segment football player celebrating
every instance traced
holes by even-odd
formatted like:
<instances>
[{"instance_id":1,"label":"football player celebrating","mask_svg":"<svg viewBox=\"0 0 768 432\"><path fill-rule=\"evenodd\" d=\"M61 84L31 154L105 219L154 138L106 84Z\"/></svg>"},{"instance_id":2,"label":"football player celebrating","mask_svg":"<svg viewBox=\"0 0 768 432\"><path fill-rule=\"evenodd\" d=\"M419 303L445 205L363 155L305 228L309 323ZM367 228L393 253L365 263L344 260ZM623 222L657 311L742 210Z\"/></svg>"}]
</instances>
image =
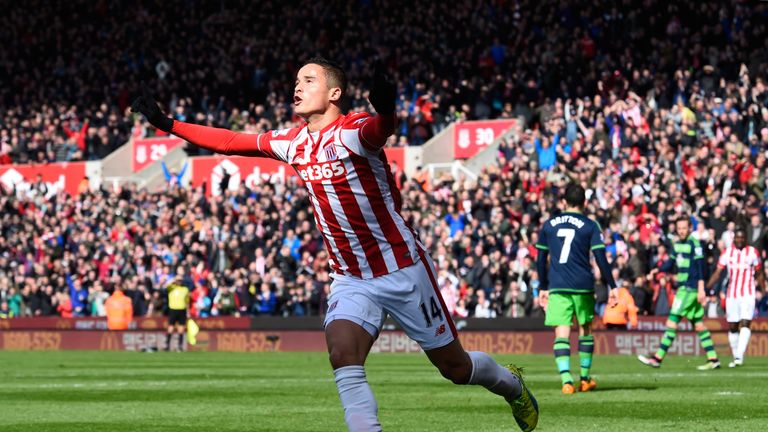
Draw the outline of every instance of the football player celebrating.
<instances>
[{"instance_id":1,"label":"football player celebrating","mask_svg":"<svg viewBox=\"0 0 768 432\"><path fill-rule=\"evenodd\" d=\"M134 110L143 113L153 126L217 153L277 159L292 165L302 178L309 194L317 227L322 233L334 273L325 328L328 352L349 431L379 431L378 408L364 371L365 360L388 315L395 319L409 336L420 344L427 356L444 377L456 384L478 384L508 401L518 426L525 431L534 430L538 420L538 404L524 383L519 369L513 366L502 367L484 352L465 352L458 338L455 327L436 285L435 267L425 248L400 214L401 197L393 179L383 148L388 137L394 133L396 89L377 67L368 97L377 115L365 113L343 114L341 107L347 84L345 72L336 64L322 58L313 58L303 65L297 73L294 91L294 112L306 122L299 127L252 135L176 121L163 115L147 91L133 104Z\"/></svg>"}]
</instances>

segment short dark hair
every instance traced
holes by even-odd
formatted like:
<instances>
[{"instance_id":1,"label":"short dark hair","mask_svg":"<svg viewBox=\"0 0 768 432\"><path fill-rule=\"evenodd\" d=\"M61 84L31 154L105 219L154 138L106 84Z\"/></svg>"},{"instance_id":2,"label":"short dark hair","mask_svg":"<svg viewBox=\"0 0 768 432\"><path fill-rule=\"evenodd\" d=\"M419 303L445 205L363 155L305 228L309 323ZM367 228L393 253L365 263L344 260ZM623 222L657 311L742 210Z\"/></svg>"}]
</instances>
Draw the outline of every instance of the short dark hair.
<instances>
[{"instance_id":1,"label":"short dark hair","mask_svg":"<svg viewBox=\"0 0 768 432\"><path fill-rule=\"evenodd\" d=\"M320 66L324 69L329 88L338 87L341 89L341 99L343 99L346 94L347 85L348 83L346 74L340 65L337 63L320 56L316 56L311 58L302 65L302 67L311 64L316 64Z\"/></svg>"},{"instance_id":2,"label":"short dark hair","mask_svg":"<svg viewBox=\"0 0 768 432\"><path fill-rule=\"evenodd\" d=\"M741 233L746 237L747 230L742 226L740 224L734 231L734 236L739 233Z\"/></svg>"},{"instance_id":3,"label":"short dark hair","mask_svg":"<svg viewBox=\"0 0 768 432\"><path fill-rule=\"evenodd\" d=\"M583 207L586 199L586 195L585 190L581 185L574 183L570 183L566 188L564 198L567 204L572 207L576 207L580 208Z\"/></svg>"}]
</instances>

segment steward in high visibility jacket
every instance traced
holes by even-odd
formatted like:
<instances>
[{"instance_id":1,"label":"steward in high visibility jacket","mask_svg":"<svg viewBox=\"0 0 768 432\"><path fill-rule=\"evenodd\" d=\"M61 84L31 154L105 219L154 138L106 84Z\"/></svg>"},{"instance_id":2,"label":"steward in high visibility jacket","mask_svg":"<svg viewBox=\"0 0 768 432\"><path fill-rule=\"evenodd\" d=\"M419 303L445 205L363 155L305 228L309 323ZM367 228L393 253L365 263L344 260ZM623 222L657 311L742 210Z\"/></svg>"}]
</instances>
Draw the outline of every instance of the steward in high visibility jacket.
<instances>
[{"instance_id":1,"label":"steward in high visibility jacket","mask_svg":"<svg viewBox=\"0 0 768 432\"><path fill-rule=\"evenodd\" d=\"M107 328L110 330L127 330L132 320L133 314L132 300L125 295L120 287L116 286L112 295L106 300L105 305L107 320Z\"/></svg>"},{"instance_id":2,"label":"steward in high visibility jacket","mask_svg":"<svg viewBox=\"0 0 768 432\"><path fill-rule=\"evenodd\" d=\"M605 310L603 318L604 324L610 329L626 329L628 320L632 328L637 328L638 322L637 315L638 309L630 292L624 287L618 287L618 302L613 306L608 305Z\"/></svg>"}]
</instances>

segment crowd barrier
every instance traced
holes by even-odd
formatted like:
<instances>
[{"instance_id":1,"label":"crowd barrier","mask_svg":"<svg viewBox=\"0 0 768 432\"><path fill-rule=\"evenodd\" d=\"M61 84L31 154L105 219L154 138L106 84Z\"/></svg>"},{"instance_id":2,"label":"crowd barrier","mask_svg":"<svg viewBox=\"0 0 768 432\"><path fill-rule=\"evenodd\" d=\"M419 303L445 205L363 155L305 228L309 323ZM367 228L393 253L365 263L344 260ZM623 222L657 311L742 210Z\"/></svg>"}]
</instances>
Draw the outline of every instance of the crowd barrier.
<instances>
[{"instance_id":1,"label":"crowd barrier","mask_svg":"<svg viewBox=\"0 0 768 432\"><path fill-rule=\"evenodd\" d=\"M81 189L97 189L101 182L101 161L91 162L66 162L43 164L0 165L0 187L10 190L23 191L25 192L34 187L38 180L38 176L47 189L47 196L50 197L63 190L71 195L77 195Z\"/></svg>"},{"instance_id":2,"label":"crowd barrier","mask_svg":"<svg viewBox=\"0 0 768 432\"><path fill-rule=\"evenodd\" d=\"M143 318L135 320L128 331L106 331L106 322L100 318L18 318L0 321L0 350L66 350L75 349L149 351L161 350L165 344L165 318ZM260 352L272 351L293 352L322 352L326 350L321 318L317 317L296 318L260 317L250 318L221 317L196 320L202 330L197 336L197 345L187 348L202 351ZM485 351L498 354L551 354L554 333L545 327L541 318L524 319L460 319L456 321L464 349ZM652 353L658 348L664 326L665 317L642 317L637 330L617 331L606 330L600 323L595 324L595 353L600 354L617 354L632 355ZM397 353L420 352L420 348L392 323L387 322L372 351L382 353ZM670 352L679 355L704 355L696 336L688 323L683 323ZM747 356L768 356L768 319L761 318L753 322L753 333ZM726 322L722 319L708 319L707 324L718 352L726 357L730 356ZM576 343L575 331L572 343Z\"/></svg>"}]
</instances>

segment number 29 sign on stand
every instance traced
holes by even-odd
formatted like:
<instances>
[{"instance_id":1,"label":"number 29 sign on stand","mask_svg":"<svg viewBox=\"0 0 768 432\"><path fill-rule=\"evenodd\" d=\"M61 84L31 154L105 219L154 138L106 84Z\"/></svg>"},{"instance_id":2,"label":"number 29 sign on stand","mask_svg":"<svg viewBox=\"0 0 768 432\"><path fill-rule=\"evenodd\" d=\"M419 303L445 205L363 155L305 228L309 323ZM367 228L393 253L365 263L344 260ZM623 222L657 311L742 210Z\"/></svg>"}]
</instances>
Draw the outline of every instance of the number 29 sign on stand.
<instances>
[{"instance_id":1,"label":"number 29 sign on stand","mask_svg":"<svg viewBox=\"0 0 768 432\"><path fill-rule=\"evenodd\" d=\"M175 137L163 137L157 138L138 139L134 141L133 146L132 171L136 172L140 171L149 165L161 159L169 152L179 145L183 143L182 139Z\"/></svg>"}]
</instances>

